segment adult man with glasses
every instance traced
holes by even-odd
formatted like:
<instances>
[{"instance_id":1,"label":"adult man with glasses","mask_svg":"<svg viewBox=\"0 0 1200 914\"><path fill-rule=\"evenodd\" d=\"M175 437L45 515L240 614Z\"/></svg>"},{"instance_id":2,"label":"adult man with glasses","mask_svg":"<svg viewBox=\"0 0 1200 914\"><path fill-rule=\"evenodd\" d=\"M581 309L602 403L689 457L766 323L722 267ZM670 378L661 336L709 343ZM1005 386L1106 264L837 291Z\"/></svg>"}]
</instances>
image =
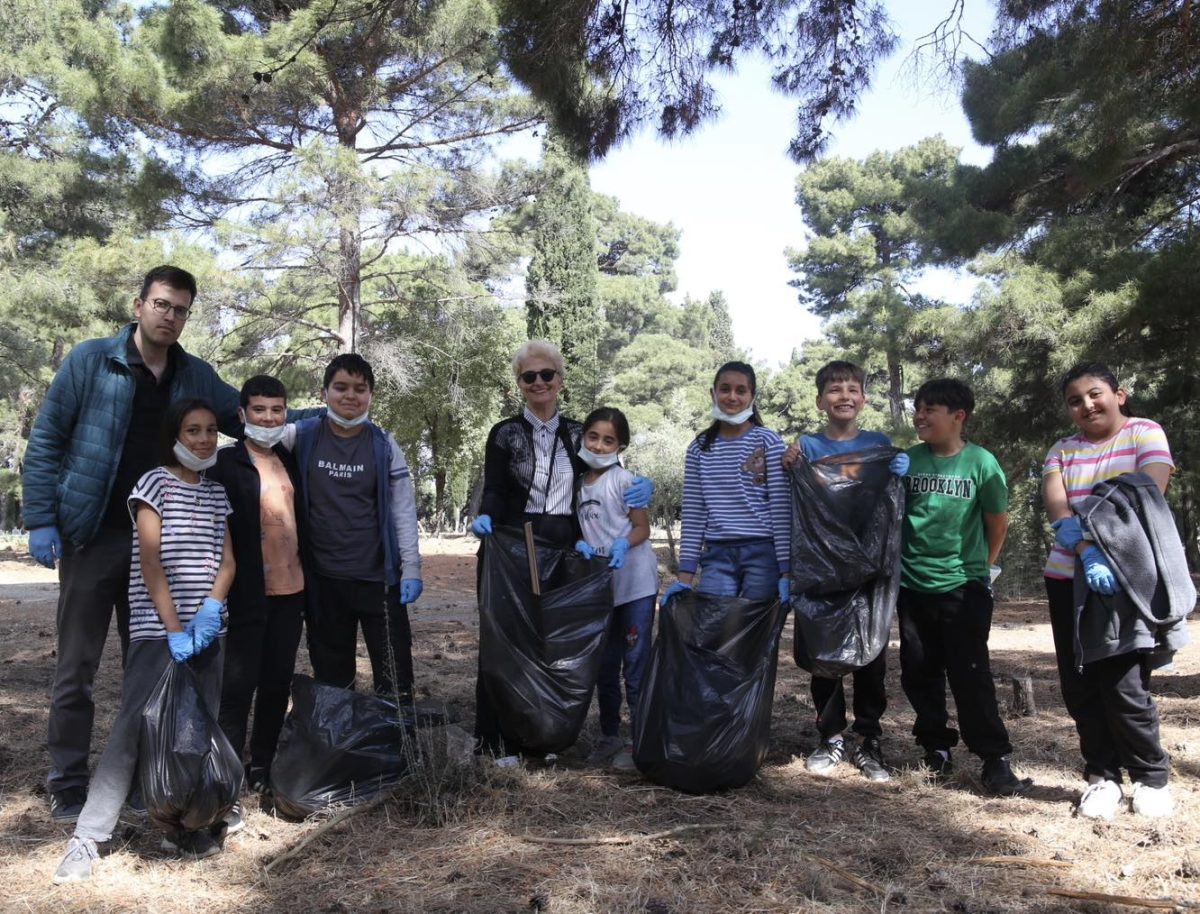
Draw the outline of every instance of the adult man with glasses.
<instances>
[{"instance_id":1,"label":"adult man with glasses","mask_svg":"<svg viewBox=\"0 0 1200 914\"><path fill-rule=\"evenodd\" d=\"M223 433L240 434L238 391L221 380L210 364L185 352L177 340L190 315L197 285L191 273L173 266L161 266L149 271L133 304L135 321L112 337L82 341L71 350L53 380L30 435L23 470L24 519L32 556L51 569L58 562L60 590L57 612L57 663L51 697L48 744L52 764L47 781L51 817L58 822L75 822L86 798L89 749L94 716L92 686L115 607L123 655L129 639L128 577L131 554L131 523L126 498L140 476L161 462L157 442L164 413L174 399L201 397L213 404Z\"/></svg>"}]
</instances>

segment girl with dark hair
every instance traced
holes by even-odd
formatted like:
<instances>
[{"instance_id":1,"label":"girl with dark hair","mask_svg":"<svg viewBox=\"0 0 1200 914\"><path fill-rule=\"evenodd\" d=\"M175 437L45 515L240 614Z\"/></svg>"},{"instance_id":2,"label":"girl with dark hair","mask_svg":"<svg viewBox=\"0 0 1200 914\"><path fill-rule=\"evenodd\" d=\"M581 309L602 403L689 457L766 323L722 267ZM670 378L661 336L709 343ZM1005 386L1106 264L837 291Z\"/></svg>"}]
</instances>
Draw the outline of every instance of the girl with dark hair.
<instances>
[{"instance_id":1,"label":"girl with dark hair","mask_svg":"<svg viewBox=\"0 0 1200 914\"><path fill-rule=\"evenodd\" d=\"M588 467L578 478L577 510L583 536L575 548L588 559L595 555L609 556L609 567L613 569L612 584L614 611L597 687L601 734L588 760L597 765L613 759L613 767L619 770L634 770L632 741L620 741L621 674L624 667L625 692L631 719L631 732L641 684L649 658L655 599L658 587L657 561L649 542L650 528L648 510L628 507L624 494L634 483L635 475L620 465L619 456L630 444L630 430L625 416L619 409L603 407L593 411L584 421L578 457Z\"/></svg>"},{"instance_id":2,"label":"girl with dark hair","mask_svg":"<svg viewBox=\"0 0 1200 914\"><path fill-rule=\"evenodd\" d=\"M678 581L665 592L662 603L680 591L691 588L700 569L699 592L767 601L776 595L786 603L789 593L791 501L781 462L785 447L779 435L763 426L754 404L757 383L754 369L744 362L730 361L717 370L712 390L712 425L689 445L686 453Z\"/></svg>"},{"instance_id":3,"label":"girl with dark hair","mask_svg":"<svg viewBox=\"0 0 1200 914\"><path fill-rule=\"evenodd\" d=\"M1074 366L1061 384L1068 415L1079 431L1056 442L1044 459L1042 488L1045 506L1055 532L1055 543L1044 569L1055 650L1064 703L1076 723L1087 783L1078 807L1083 817L1111 819L1123 800L1122 768L1133 782L1132 810L1144 816L1167 816L1174 810L1167 783L1169 759L1160 742L1158 713L1149 689L1151 658L1145 651L1131 651L1077 666L1076 637L1075 561L1078 555L1089 590L1111 597L1120 587L1105 554L1085 536L1079 519L1071 510L1090 495L1095 484L1127 473L1144 472L1164 494L1174 467L1166 436L1157 422L1130 416L1127 393L1104 363L1092 362Z\"/></svg>"},{"instance_id":4,"label":"girl with dark hair","mask_svg":"<svg viewBox=\"0 0 1200 914\"><path fill-rule=\"evenodd\" d=\"M121 705L68 849L54 876L54 883L87 880L99 855L97 845L110 841L138 765L140 721L146 698L171 662L190 662L204 700L215 719L218 710L223 662L224 605L235 571L227 520L230 509L223 487L202 474L215 463L218 437L216 414L206 400L191 399L174 402L166 411L161 439L164 463L142 475L127 499L134 524L129 582L130 642L125 661ZM221 849L208 830L167 835L162 848L192 858L208 857Z\"/></svg>"}]
</instances>

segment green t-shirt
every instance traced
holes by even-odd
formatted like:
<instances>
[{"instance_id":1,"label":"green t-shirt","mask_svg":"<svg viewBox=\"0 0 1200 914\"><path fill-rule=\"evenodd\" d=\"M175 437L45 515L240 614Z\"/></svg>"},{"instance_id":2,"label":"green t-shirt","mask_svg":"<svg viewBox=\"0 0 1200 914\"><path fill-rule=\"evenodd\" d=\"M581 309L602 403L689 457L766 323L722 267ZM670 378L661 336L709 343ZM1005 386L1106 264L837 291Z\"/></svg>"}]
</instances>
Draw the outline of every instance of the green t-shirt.
<instances>
[{"instance_id":1,"label":"green t-shirt","mask_svg":"<svg viewBox=\"0 0 1200 914\"><path fill-rule=\"evenodd\" d=\"M969 581L986 579L988 575L988 550L982 515L1007 513L1008 495L1006 479L995 457L982 447L969 443L953 457L937 457L926 444L922 443L909 449L910 467L904 478L906 502L902 544L902 584L909 589L926 593L944 593L962 586Z\"/></svg>"}]
</instances>

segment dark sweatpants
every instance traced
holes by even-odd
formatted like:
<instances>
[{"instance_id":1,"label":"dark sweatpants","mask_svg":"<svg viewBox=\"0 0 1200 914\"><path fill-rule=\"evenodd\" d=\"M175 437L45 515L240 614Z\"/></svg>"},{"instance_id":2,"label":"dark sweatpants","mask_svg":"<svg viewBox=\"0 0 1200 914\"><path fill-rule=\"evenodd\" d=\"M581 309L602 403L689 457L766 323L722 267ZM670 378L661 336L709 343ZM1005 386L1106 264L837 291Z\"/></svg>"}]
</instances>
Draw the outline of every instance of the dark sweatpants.
<instances>
[{"instance_id":1,"label":"dark sweatpants","mask_svg":"<svg viewBox=\"0 0 1200 914\"><path fill-rule=\"evenodd\" d=\"M887 705L885 685L886 671L886 648L870 663L848 674L852 679L854 720L852 731L864 738L879 737L883 734L880 721ZM845 732L847 724L844 677L831 678L813 675L810 688L817 715L817 728L823 742Z\"/></svg>"},{"instance_id":2,"label":"dark sweatpants","mask_svg":"<svg viewBox=\"0 0 1200 914\"><path fill-rule=\"evenodd\" d=\"M315 678L319 681L343 688L353 688L355 682L357 637L360 624L371 663L374 693L392 699L397 691L403 696L411 694L413 683L412 639L407 607L399 602L399 588L387 588L382 582L340 580L314 573L308 575L308 645Z\"/></svg>"},{"instance_id":3,"label":"dark sweatpants","mask_svg":"<svg viewBox=\"0 0 1200 914\"><path fill-rule=\"evenodd\" d=\"M1079 737L1085 777L1098 777L1122 783L1122 769L1128 772L1131 781L1157 788L1167 785L1169 773L1169 756L1161 745L1157 707L1149 689L1151 671L1146 653L1131 652L1089 663L1080 672L1075 665L1074 636L1074 586L1073 581L1045 578L1050 617L1060 682L1065 706L1075 722Z\"/></svg>"},{"instance_id":4,"label":"dark sweatpants","mask_svg":"<svg viewBox=\"0 0 1200 914\"><path fill-rule=\"evenodd\" d=\"M269 769L286 713L304 617L305 595L301 593L266 597L266 617L249 622L232 621L225 640L224 674L220 699L219 724L240 758L244 752L250 707L254 704L254 726L250 741L250 769L266 773Z\"/></svg>"},{"instance_id":5,"label":"dark sweatpants","mask_svg":"<svg viewBox=\"0 0 1200 914\"><path fill-rule=\"evenodd\" d=\"M901 684L916 714L913 732L917 743L927 750L948 750L958 742L959 732L948 726L946 692L947 680L954 699L963 740L969 750L984 759L1009 755L1012 749L1006 728L999 714L987 646L993 609L992 593L983 583L971 582L947 593L927 594L901 587L897 603L900 623Z\"/></svg>"},{"instance_id":6,"label":"dark sweatpants","mask_svg":"<svg viewBox=\"0 0 1200 914\"><path fill-rule=\"evenodd\" d=\"M122 652L122 664L128 649L130 612L128 594L133 531L102 528L86 547L78 548L65 541L59 565L59 596L57 610L57 658L51 696L47 742L51 763L46 786L51 793L74 787L86 787L89 781L88 762L95 710L92 689L115 609Z\"/></svg>"}]
</instances>

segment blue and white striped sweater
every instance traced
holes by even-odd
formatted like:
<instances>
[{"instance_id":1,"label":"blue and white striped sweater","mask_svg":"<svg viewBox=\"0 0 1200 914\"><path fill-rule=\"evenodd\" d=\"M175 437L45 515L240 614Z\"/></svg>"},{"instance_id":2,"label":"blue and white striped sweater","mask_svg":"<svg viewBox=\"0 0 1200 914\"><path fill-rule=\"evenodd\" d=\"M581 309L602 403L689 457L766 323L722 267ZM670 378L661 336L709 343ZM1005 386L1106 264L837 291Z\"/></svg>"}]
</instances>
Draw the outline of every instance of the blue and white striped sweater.
<instances>
[{"instance_id":1,"label":"blue and white striped sweater","mask_svg":"<svg viewBox=\"0 0 1200 914\"><path fill-rule=\"evenodd\" d=\"M790 569L790 493L781 463L785 447L778 434L761 426L752 426L744 435L733 439L717 437L708 451L700 450L701 439L693 440L686 452L679 567L681 572L695 573L704 544L759 538L772 538L781 575Z\"/></svg>"}]
</instances>

